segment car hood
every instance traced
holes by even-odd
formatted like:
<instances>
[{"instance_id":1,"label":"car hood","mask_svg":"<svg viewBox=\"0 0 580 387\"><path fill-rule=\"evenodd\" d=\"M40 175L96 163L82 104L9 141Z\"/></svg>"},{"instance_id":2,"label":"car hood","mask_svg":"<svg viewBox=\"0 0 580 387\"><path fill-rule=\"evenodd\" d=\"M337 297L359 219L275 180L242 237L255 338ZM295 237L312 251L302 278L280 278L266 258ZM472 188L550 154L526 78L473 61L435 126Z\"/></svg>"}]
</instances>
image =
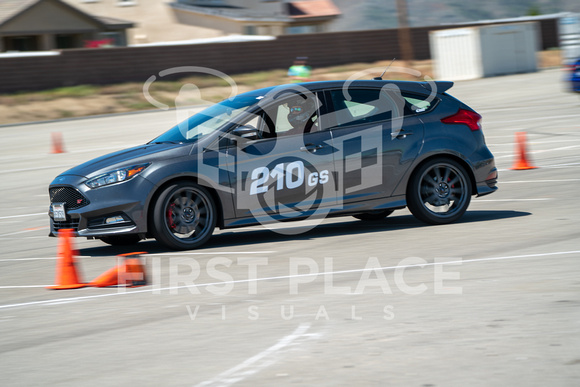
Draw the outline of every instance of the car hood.
<instances>
[{"instance_id":1,"label":"car hood","mask_svg":"<svg viewBox=\"0 0 580 387\"><path fill-rule=\"evenodd\" d=\"M96 158L74 167L62 173L60 176L67 175L74 175L88 178L118 168L130 166L137 164L154 162L160 159L166 160L172 158L187 156L191 151L193 144L157 143L151 143L126 149L112 153Z\"/></svg>"}]
</instances>

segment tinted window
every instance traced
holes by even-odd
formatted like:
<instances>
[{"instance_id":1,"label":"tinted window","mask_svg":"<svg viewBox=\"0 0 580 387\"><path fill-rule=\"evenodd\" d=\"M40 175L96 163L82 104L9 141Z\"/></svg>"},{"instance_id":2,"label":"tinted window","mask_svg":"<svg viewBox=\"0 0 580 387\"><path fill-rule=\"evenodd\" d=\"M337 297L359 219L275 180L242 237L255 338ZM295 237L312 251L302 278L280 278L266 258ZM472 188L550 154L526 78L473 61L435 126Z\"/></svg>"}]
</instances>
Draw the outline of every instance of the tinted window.
<instances>
[{"instance_id":1,"label":"tinted window","mask_svg":"<svg viewBox=\"0 0 580 387\"><path fill-rule=\"evenodd\" d=\"M425 112L431 110L435 105L438 99L434 98L430 98L426 96L414 95L404 95L403 97L406 102L406 115L411 114L416 114Z\"/></svg>"},{"instance_id":2,"label":"tinted window","mask_svg":"<svg viewBox=\"0 0 580 387\"><path fill-rule=\"evenodd\" d=\"M333 105L334 110L333 117L337 126L346 126L364 123L370 123L388 120L394 117L402 116L404 111L405 101L396 90L386 92L380 89L350 89L346 90L340 89L330 91L330 95Z\"/></svg>"},{"instance_id":3,"label":"tinted window","mask_svg":"<svg viewBox=\"0 0 580 387\"><path fill-rule=\"evenodd\" d=\"M258 128L262 134L260 138L266 138L314 132L321 130L319 121L320 95L313 93L307 95L294 93L283 93L271 103L256 113L256 117L250 119L245 125Z\"/></svg>"}]
</instances>

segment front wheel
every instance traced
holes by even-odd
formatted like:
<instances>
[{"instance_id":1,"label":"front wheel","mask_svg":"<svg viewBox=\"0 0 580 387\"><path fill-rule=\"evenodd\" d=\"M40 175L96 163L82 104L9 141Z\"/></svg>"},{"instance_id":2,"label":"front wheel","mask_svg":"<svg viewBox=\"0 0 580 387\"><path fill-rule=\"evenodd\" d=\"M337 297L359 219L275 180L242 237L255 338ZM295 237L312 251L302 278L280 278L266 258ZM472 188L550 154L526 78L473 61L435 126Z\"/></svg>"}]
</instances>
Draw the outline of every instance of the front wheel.
<instances>
[{"instance_id":1,"label":"front wheel","mask_svg":"<svg viewBox=\"0 0 580 387\"><path fill-rule=\"evenodd\" d=\"M408 208L417 219L430 224L448 224L456 221L465 213L470 203L472 191L469 176L463 167L455 161L448 159L434 159L421 166L413 175L408 186L407 197Z\"/></svg>"},{"instance_id":2,"label":"front wheel","mask_svg":"<svg viewBox=\"0 0 580 387\"><path fill-rule=\"evenodd\" d=\"M193 249L203 245L212 236L217 220L216 208L211 194L204 188L196 184L187 182L182 182L167 187L157 199L153 208L153 218L152 223L154 236L157 241L173 249L182 250Z\"/></svg>"}]
</instances>

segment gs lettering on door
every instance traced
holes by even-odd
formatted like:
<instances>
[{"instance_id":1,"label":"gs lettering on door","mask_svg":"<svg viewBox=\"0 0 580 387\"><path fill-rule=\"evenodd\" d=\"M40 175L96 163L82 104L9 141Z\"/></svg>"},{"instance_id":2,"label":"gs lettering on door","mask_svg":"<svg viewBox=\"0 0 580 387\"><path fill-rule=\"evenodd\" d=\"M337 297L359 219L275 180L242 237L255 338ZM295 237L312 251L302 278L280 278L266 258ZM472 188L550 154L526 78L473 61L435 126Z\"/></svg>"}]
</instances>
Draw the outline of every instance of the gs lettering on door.
<instances>
[{"instance_id":1,"label":"gs lettering on door","mask_svg":"<svg viewBox=\"0 0 580 387\"><path fill-rule=\"evenodd\" d=\"M326 184L329 180L329 171L325 170L309 173L305 179L304 163L301 161L296 161L285 164L281 163L277 164L271 171L268 167L258 167L251 172L251 182L250 195L262 194L267 192L270 178L276 182L275 187L276 190L293 189L300 187L305 183L310 187L314 187L320 184Z\"/></svg>"}]
</instances>

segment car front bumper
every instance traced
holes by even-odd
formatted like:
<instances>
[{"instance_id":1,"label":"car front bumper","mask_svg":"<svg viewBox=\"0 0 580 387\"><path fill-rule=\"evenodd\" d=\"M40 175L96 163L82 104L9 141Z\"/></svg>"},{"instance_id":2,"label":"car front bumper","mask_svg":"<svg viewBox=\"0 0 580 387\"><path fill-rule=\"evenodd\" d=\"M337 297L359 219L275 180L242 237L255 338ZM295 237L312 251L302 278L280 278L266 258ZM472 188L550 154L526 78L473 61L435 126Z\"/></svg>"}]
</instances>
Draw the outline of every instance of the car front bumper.
<instances>
[{"instance_id":1,"label":"car front bumper","mask_svg":"<svg viewBox=\"0 0 580 387\"><path fill-rule=\"evenodd\" d=\"M97 237L126 234L145 234L147 230L147 213L146 208L150 194L155 186L147 180L138 176L128 181L93 189L89 188L83 184L85 178L72 175L61 175L58 179L58 183L50 185L49 190L62 188L68 193L73 193L76 201L85 200L80 208L73 208L77 202L65 202L66 219L55 219L53 208L54 203L60 202L61 197L53 199L51 193L51 205L49 209L50 225L50 236L55 236L60 229L72 229L75 236L92 237ZM78 199L79 195L83 198Z\"/></svg>"}]
</instances>

